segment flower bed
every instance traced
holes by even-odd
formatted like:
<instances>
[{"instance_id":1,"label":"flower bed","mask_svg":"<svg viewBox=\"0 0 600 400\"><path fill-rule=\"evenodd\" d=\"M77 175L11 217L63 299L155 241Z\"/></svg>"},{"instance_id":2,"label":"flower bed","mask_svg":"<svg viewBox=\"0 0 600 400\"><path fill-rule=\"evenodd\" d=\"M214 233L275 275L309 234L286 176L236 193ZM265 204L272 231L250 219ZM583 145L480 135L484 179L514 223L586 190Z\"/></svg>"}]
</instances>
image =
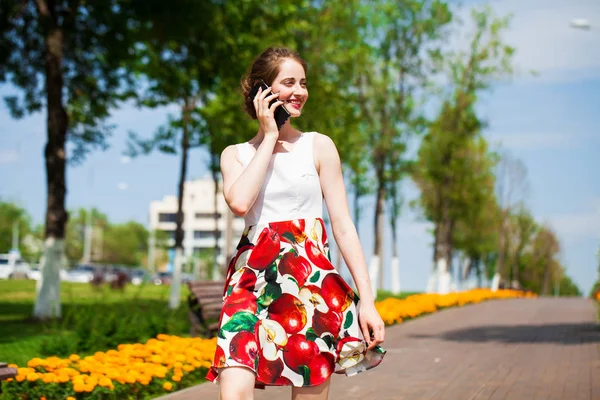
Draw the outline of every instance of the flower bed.
<instances>
[{"instance_id":1,"label":"flower bed","mask_svg":"<svg viewBox=\"0 0 600 400\"><path fill-rule=\"evenodd\" d=\"M27 367L18 368L18 374L15 379L10 379L2 383L3 394L0 398L4 400L17 399L21 400L38 399L52 400L111 399L141 399L188 387L202 380L211 364L216 346L216 339L186 338L161 334L143 344L122 344L116 349L82 358L77 355L72 355L67 358L50 357L45 359L35 358L29 361ZM483 288L471 291L452 293L447 295L429 294L412 295L402 300L391 298L377 302L376 306L385 323L390 325L444 308L479 302L490 299L524 297L534 297L534 295L517 291L505 290L494 292Z\"/></svg>"},{"instance_id":2,"label":"flower bed","mask_svg":"<svg viewBox=\"0 0 600 400\"><path fill-rule=\"evenodd\" d=\"M2 399L42 399L50 400L59 399L139 399L187 387L203 379L212 360L216 346L216 339L182 338L176 336L158 335L156 339L151 339L144 344L127 344L119 345L117 350L102 352L83 358L73 355L65 359L50 357L45 359L35 358L29 361L27 367L18 368L18 374L15 379L4 382Z\"/></svg>"},{"instance_id":3,"label":"flower bed","mask_svg":"<svg viewBox=\"0 0 600 400\"><path fill-rule=\"evenodd\" d=\"M525 297L537 297L533 293L511 290L499 290L495 292L488 289L475 289L470 291L460 292L456 292L443 295L439 294L421 294L413 295L401 300L400 299L390 298L377 302L376 307L386 325L401 323L406 319L413 318L425 314L431 313L443 308L458 306L477 303L486 300Z\"/></svg>"}]
</instances>

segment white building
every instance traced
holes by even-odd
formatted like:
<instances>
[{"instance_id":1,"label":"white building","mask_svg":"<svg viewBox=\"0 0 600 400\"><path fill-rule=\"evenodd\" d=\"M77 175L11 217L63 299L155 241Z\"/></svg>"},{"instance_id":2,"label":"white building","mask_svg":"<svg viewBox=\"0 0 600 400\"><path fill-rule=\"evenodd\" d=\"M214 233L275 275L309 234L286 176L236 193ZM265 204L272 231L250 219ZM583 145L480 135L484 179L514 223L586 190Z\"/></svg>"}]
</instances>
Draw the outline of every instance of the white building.
<instances>
[{"instance_id":1,"label":"white building","mask_svg":"<svg viewBox=\"0 0 600 400\"><path fill-rule=\"evenodd\" d=\"M205 251L212 253L215 246L215 228L214 185L212 179L207 178L184 182L184 196L182 208L184 215L183 229L184 233L183 247L185 256L189 257ZM233 215L229 209L222 195L222 182L219 182L219 192L217 198L217 205L219 237L219 263L224 263L227 255L231 255L244 229L244 220ZM174 245L175 230L176 226L177 200L177 195L167 195L161 201L151 201L149 212L149 226L151 230L158 230L167 232L171 235L170 246ZM226 249L228 233L228 220L230 224L230 231L229 250Z\"/></svg>"}]
</instances>

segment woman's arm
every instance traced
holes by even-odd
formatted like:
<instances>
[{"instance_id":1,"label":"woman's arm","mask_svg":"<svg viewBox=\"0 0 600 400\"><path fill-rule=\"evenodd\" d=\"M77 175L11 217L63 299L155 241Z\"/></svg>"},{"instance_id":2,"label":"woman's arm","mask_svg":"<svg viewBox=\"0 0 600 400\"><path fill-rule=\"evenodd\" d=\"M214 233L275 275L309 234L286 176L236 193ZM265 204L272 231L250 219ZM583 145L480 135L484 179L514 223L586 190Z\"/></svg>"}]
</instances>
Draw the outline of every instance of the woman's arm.
<instances>
[{"instance_id":1,"label":"woman's arm","mask_svg":"<svg viewBox=\"0 0 600 400\"><path fill-rule=\"evenodd\" d=\"M221 155L221 171L223 179L223 191L226 202L235 215L243 217L253 205L261 189L270 160L279 135L279 131L274 118L274 109L284 103L279 100L269 107L269 102L280 94L270 94L271 88L264 90L260 88L254 100L254 105L260 125L259 132L262 132L263 138L253 158L245 169L237 157L237 149L233 145L226 148Z\"/></svg>"},{"instance_id":2,"label":"woman's arm","mask_svg":"<svg viewBox=\"0 0 600 400\"><path fill-rule=\"evenodd\" d=\"M351 273L361 299L361 306L359 318L364 337L370 344L370 349L384 340L384 325L374 306L375 297L372 291L366 263L358 235L349 211L339 155L333 141L325 135L316 134L314 146L316 165L319 172L320 181L332 226L334 238ZM373 330L375 340L370 342L369 327Z\"/></svg>"}]
</instances>

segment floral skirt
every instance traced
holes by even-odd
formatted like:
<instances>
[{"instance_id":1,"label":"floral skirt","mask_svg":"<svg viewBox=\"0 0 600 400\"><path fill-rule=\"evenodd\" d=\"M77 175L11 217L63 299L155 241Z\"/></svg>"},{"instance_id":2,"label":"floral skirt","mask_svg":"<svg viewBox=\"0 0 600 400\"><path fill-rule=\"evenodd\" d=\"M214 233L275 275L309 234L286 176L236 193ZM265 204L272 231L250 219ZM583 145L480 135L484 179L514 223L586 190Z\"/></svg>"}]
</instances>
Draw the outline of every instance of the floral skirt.
<instances>
[{"instance_id":1,"label":"floral skirt","mask_svg":"<svg viewBox=\"0 0 600 400\"><path fill-rule=\"evenodd\" d=\"M247 367L256 374L255 387L287 385L300 386L312 386L321 384L334 372L350 376L376 366L382 361L385 351L380 346L368 351L359 324L357 311L358 297L339 274L329 260L329 249L325 227L321 218L274 222L247 227L237 247L237 252L230 262L226 279L216 351L213 364L206 378L216 383L220 369L228 367Z\"/></svg>"}]
</instances>

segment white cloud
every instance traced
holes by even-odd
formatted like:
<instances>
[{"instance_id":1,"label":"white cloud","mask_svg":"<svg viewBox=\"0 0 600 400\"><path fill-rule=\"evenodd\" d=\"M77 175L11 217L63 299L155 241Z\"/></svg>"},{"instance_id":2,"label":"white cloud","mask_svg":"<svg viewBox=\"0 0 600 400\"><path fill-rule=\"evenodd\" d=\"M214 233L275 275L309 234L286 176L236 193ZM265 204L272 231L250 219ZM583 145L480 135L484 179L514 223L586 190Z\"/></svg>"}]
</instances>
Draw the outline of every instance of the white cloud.
<instances>
[{"instance_id":1,"label":"white cloud","mask_svg":"<svg viewBox=\"0 0 600 400\"><path fill-rule=\"evenodd\" d=\"M584 134L560 133L524 132L526 133L494 133L490 134L489 138L492 142L496 142L500 144L505 148L515 150L557 149L572 148L576 147L582 143L582 141L590 135Z\"/></svg>"},{"instance_id":2,"label":"white cloud","mask_svg":"<svg viewBox=\"0 0 600 400\"><path fill-rule=\"evenodd\" d=\"M13 163L18 161L19 157L19 153L15 150L4 149L0 149L0 164L8 164Z\"/></svg>"}]
</instances>

